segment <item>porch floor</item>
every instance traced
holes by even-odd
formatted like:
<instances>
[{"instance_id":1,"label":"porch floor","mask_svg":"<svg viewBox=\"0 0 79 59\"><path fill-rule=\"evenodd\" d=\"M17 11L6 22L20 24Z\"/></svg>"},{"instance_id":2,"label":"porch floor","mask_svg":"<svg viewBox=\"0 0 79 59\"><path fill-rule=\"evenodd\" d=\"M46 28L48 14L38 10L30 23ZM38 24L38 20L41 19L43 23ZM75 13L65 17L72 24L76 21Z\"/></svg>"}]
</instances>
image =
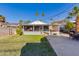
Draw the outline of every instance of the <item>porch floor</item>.
<instances>
[{"instance_id":1,"label":"porch floor","mask_svg":"<svg viewBox=\"0 0 79 59\"><path fill-rule=\"evenodd\" d=\"M49 31L24 31L23 33L26 35L43 35L45 33L43 32L49 33Z\"/></svg>"}]
</instances>

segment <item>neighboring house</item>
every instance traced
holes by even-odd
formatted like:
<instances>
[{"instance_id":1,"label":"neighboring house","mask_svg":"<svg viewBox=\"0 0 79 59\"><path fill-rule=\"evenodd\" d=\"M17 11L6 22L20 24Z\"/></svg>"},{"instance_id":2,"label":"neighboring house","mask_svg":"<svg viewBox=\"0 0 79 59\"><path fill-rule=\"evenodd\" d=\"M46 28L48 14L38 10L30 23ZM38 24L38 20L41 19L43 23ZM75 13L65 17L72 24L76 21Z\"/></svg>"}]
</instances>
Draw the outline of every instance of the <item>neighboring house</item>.
<instances>
[{"instance_id":1,"label":"neighboring house","mask_svg":"<svg viewBox=\"0 0 79 59\"><path fill-rule=\"evenodd\" d=\"M49 26L49 31L50 33L48 34L53 35L59 35L60 33L60 27L59 29L60 25L58 23L54 23Z\"/></svg>"},{"instance_id":2,"label":"neighboring house","mask_svg":"<svg viewBox=\"0 0 79 59\"><path fill-rule=\"evenodd\" d=\"M7 28L9 28L9 32L12 34L16 34L16 28L20 25L17 23L7 23Z\"/></svg>"},{"instance_id":3,"label":"neighboring house","mask_svg":"<svg viewBox=\"0 0 79 59\"><path fill-rule=\"evenodd\" d=\"M53 33L57 33L60 34L60 30L62 26L63 28L66 24L67 23L63 20L59 20L52 22L53 30L54 28Z\"/></svg>"}]
</instances>

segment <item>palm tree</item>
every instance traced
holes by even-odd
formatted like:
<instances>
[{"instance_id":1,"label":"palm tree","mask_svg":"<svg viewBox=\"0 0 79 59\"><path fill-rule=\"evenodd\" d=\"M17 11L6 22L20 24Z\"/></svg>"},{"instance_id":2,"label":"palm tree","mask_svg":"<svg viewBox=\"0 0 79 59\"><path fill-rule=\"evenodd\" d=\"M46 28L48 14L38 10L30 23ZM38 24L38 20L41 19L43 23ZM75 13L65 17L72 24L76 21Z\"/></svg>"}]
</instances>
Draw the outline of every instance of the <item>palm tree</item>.
<instances>
[{"instance_id":1,"label":"palm tree","mask_svg":"<svg viewBox=\"0 0 79 59\"><path fill-rule=\"evenodd\" d=\"M19 23L22 23L23 21L24 20L19 20Z\"/></svg>"},{"instance_id":2,"label":"palm tree","mask_svg":"<svg viewBox=\"0 0 79 59\"><path fill-rule=\"evenodd\" d=\"M19 28L22 29L22 26L23 20L19 20Z\"/></svg>"},{"instance_id":3,"label":"palm tree","mask_svg":"<svg viewBox=\"0 0 79 59\"><path fill-rule=\"evenodd\" d=\"M37 10L35 15L38 16L38 12Z\"/></svg>"},{"instance_id":4,"label":"palm tree","mask_svg":"<svg viewBox=\"0 0 79 59\"><path fill-rule=\"evenodd\" d=\"M42 12L42 16L45 16L44 12Z\"/></svg>"},{"instance_id":5,"label":"palm tree","mask_svg":"<svg viewBox=\"0 0 79 59\"><path fill-rule=\"evenodd\" d=\"M23 22L27 24L31 22L30 20L26 20L26 21Z\"/></svg>"},{"instance_id":6,"label":"palm tree","mask_svg":"<svg viewBox=\"0 0 79 59\"><path fill-rule=\"evenodd\" d=\"M67 18L69 19L73 17L74 15L76 17L76 31L79 32L79 28L78 30L79 26L79 25L77 25L78 22L79 24L79 7L75 6L72 11L73 12L69 13L69 16Z\"/></svg>"}]
</instances>

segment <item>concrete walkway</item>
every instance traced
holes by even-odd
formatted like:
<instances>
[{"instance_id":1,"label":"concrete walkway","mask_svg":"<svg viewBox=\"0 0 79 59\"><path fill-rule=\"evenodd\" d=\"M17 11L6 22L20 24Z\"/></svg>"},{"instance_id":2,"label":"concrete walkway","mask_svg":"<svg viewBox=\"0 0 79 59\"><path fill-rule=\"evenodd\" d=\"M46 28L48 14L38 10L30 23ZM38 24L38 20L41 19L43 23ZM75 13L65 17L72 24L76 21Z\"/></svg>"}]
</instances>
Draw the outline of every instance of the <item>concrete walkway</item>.
<instances>
[{"instance_id":1,"label":"concrete walkway","mask_svg":"<svg viewBox=\"0 0 79 59\"><path fill-rule=\"evenodd\" d=\"M61 36L47 36L47 38L53 49L54 49L58 56L79 56L79 41L75 40L69 39L69 37Z\"/></svg>"}]
</instances>

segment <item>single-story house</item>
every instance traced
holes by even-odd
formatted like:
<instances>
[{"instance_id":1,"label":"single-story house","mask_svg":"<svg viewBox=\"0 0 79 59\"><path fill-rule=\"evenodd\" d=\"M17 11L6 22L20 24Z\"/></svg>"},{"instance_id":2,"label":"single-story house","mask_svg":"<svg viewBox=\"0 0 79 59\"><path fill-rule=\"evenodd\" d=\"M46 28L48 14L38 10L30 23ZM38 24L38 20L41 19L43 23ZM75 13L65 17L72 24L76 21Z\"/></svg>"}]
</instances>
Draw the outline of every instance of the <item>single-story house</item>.
<instances>
[{"instance_id":1,"label":"single-story house","mask_svg":"<svg viewBox=\"0 0 79 59\"><path fill-rule=\"evenodd\" d=\"M34 34L32 35L37 34L43 34L45 32L49 32L49 24L46 23L42 21L36 20L36 21L26 24L27 23L22 24L23 26L23 30L24 34Z\"/></svg>"}]
</instances>

